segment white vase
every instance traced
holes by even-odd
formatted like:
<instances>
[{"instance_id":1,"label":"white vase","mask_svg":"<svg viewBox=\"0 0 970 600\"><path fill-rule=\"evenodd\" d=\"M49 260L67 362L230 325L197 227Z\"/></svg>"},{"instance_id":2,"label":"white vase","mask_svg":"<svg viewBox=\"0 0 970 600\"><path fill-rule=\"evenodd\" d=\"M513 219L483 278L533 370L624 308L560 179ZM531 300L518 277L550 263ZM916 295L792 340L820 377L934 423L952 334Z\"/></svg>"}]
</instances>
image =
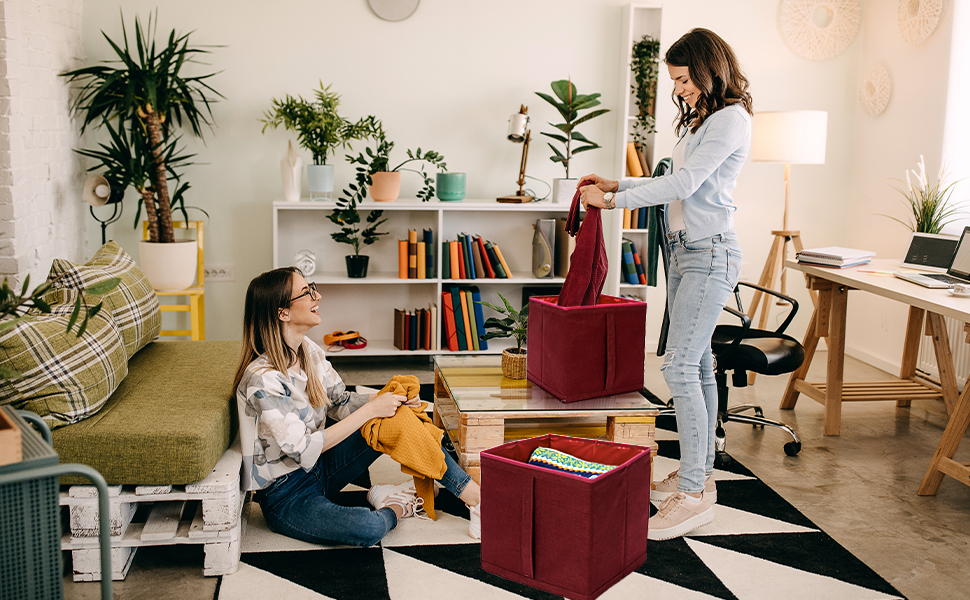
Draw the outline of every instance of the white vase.
<instances>
[{"instance_id":1,"label":"white vase","mask_svg":"<svg viewBox=\"0 0 970 600\"><path fill-rule=\"evenodd\" d=\"M181 291L191 286L196 278L198 263L198 246L195 240L165 243L141 241L139 250L141 267L146 277L156 291Z\"/></svg>"},{"instance_id":2,"label":"white vase","mask_svg":"<svg viewBox=\"0 0 970 600\"><path fill-rule=\"evenodd\" d=\"M334 180L334 165L307 165L308 181L308 186L311 200L330 200L332 196Z\"/></svg>"},{"instance_id":3,"label":"white vase","mask_svg":"<svg viewBox=\"0 0 970 600\"><path fill-rule=\"evenodd\" d=\"M289 141L287 151L280 163L283 188L283 199L286 201L295 202L299 202L302 186L302 174L303 160L297 153L293 146L292 141Z\"/></svg>"},{"instance_id":4,"label":"white vase","mask_svg":"<svg viewBox=\"0 0 970 600\"><path fill-rule=\"evenodd\" d=\"M553 180L552 202L558 204L567 204L571 203L576 191L576 187L578 183L578 179L572 178L559 178Z\"/></svg>"}]
</instances>

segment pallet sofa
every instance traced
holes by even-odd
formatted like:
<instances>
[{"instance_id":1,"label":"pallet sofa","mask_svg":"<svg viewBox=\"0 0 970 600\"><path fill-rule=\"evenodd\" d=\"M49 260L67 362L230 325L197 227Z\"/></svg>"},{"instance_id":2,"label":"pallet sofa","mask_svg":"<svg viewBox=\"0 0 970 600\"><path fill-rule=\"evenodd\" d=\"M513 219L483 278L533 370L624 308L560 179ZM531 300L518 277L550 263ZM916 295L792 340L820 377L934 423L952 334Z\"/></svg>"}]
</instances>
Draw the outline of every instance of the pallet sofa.
<instances>
[{"instance_id":1,"label":"pallet sofa","mask_svg":"<svg viewBox=\"0 0 970 600\"><path fill-rule=\"evenodd\" d=\"M33 315L0 337L0 362L21 373L17 378L0 381L0 403L39 414L52 427L53 445L62 463L81 463L97 469L109 484L111 505L112 579L124 579L138 546L201 543L205 548L204 574L228 574L238 569L241 531L240 452L230 444L236 438L236 413L229 389L240 353L239 341L155 341L162 324L157 296L132 259L115 242L109 242L84 266L57 259L50 272L56 288L44 298L52 305L51 315ZM62 476L60 502L70 514L70 534L62 537L62 549L72 551L75 582L100 579L96 488ZM94 316L80 338L64 333L76 296L86 287L110 277L120 277L121 285L101 299L104 308Z\"/></svg>"}]
</instances>

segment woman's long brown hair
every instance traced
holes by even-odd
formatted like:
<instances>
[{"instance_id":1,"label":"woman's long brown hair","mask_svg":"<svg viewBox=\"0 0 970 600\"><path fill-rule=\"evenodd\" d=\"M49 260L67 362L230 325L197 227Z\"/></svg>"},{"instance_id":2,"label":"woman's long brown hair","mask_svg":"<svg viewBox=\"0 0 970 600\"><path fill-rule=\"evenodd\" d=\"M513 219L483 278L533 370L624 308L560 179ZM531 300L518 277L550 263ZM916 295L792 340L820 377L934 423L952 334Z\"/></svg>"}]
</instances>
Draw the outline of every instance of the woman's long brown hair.
<instances>
[{"instance_id":1,"label":"woman's long brown hair","mask_svg":"<svg viewBox=\"0 0 970 600\"><path fill-rule=\"evenodd\" d=\"M311 406L318 408L329 404L325 389L316 374L305 341L296 352L287 345L283 336L282 322L279 317L280 310L289 306L293 277L297 274L303 275L296 267L286 267L263 273L253 279L248 287L245 300L243 342L242 353L231 392L235 398L236 391L249 365L261 355L265 354L273 369L286 374L289 367L298 362L307 377L307 392Z\"/></svg>"},{"instance_id":2,"label":"woman's long brown hair","mask_svg":"<svg viewBox=\"0 0 970 600\"><path fill-rule=\"evenodd\" d=\"M695 28L676 41L666 52L664 61L668 66L687 67L690 79L701 93L693 109L682 99L672 92L672 98L679 108L679 116L675 119L677 136L688 127L693 134L711 114L727 106L740 103L749 114L753 114L753 102L748 90L749 84L731 47L718 35L707 29Z\"/></svg>"}]
</instances>

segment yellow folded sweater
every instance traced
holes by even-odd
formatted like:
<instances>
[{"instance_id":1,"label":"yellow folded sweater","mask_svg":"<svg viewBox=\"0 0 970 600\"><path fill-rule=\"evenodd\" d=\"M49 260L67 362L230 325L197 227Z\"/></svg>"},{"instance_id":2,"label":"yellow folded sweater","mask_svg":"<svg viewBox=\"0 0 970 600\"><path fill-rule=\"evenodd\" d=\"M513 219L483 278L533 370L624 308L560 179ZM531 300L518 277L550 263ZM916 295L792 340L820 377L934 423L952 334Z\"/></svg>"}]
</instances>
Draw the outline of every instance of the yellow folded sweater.
<instances>
[{"instance_id":1,"label":"yellow folded sweater","mask_svg":"<svg viewBox=\"0 0 970 600\"><path fill-rule=\"evenodd\" d=\"M392 417L370 419L362 426L361 433L369 446L389 456L402 465L402 472L413 476L417 494L424 502L424 508L431 520L436 520L434 509L434 480L440 480L447 469L441 445L442 430L434 426L427 414L419 407L411 407L402 405ZM420 385L416 376L396 376L377 394L395 393L412 399L418 395Z\"/></svg>"}]
</instances>

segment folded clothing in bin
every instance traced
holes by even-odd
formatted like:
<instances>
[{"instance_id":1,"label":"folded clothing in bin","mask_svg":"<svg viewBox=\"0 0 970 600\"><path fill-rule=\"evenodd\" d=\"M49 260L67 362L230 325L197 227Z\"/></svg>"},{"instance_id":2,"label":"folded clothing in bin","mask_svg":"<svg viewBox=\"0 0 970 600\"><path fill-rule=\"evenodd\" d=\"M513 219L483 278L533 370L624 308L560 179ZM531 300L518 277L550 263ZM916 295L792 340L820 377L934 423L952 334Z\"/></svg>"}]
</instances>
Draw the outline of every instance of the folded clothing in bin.
<instances>
[{"instance_id":1,"label":"folded clothing in bin","mask_svg":"<svg viewBox=\"0 0 970 600\"><path fill-rule=\"evenodd\" d=\"M543 447L534 449L529 459L530 464L554 470L573 474L589 478L593 478L615 468L615 465L607 465L583 460L561 451Z\"/></svg>"},{"instance_id":2,"label":"folded clothing in bin","mask_svg":"<svg viewBox=\"0 0 970 600\"><path fill-rule=\"evenodd\" d=\"M580 600L593 600L642 564L646 558L651 472L650 451L647 447L549 434L506 444L481 452L482 525L482 568L490 573L549 592ZM573 474L555 471L529 464L529 458L537 448L548 448L569 454L581 460L617 466L593 479Z\"/></svg>"}]
</instances>

